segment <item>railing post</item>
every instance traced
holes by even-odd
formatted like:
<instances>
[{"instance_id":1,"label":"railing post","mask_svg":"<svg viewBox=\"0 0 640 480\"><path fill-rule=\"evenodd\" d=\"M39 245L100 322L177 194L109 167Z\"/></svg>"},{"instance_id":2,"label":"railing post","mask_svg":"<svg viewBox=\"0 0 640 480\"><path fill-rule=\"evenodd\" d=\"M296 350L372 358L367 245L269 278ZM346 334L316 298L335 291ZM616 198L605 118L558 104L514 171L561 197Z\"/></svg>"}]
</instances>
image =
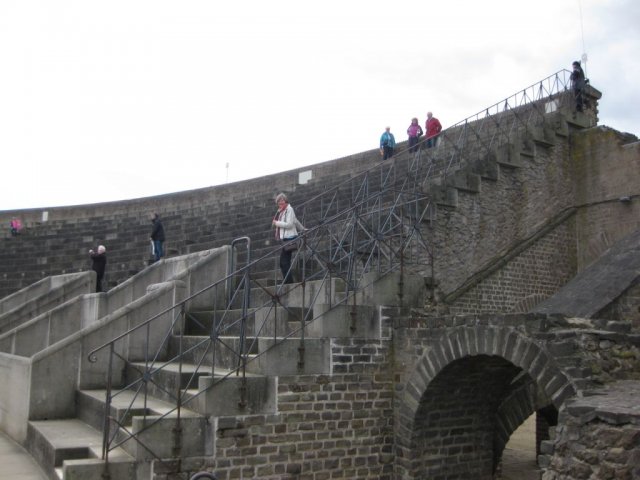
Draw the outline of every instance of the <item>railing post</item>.
<instances>
[{"instance_id":1,"label":"railing post","mask_svg":"<svg viewBox=\"0 0 640 480\"><path fill-rule=\"evenodd\" d=\"M300 332L301 330L300 343L298 349L299 358L297 366L300 373L304 372L305 358L305 335L306 313L306 291L305 270L306 266L304 253L302 256L302 276L301 280L302 290L302 298L301 319ZM302 249L298 249L298 254L306 251L306 242L307 238L303 235Z\"/></svg>"},{"instance_id":2,"label":"railing post","mask_svg":"<svg viewBox=\"0 0 640 480\"><path fill-rule=\"evenodd\" d=\"M109 461L110 425L110 411L111 403L112 381L113 360L114 352L114 345L112 342L109 346L109 358L107 372L107 378L104 419L103 420L103 435L102 458L107 465Z\"/></svg>"},{"instance_id":3,"label":"railing post","mask_svg":"<svg viewBox=\"0 0 640 480\"><path fill-rule=\"evenodd\" d=\"M177 416L175 425L173 429L173 456L176 458L180 458L182 447L181 407L182 405L182 377L184 357L183 352L183 345L184 333L186 325L186 319L185 304L182 303L180 312L181 318L181 322L179 334L179 349L178 372L178 378L176 388L176 406Z\"/></svg>"},{"instance_id":4,"label":"railing post","mask_svg":"<svg viewBox=\"0 0 640 480\"><path fill-rule=\"evenodd\" d=\"M216 356L217 334L218 336L217 311L218 293L217 288L214 291L214 304L212 314L212 324L210 333L211 347L211 371L212 383L215 383L215 372ZM224 294L222 298L226 298Z\"/></svg>"},{"instance_id":5,"label":"railing post","mask_svg":"<svg viewBox=\"0 0 640 480\"><path fill-rule=\"evenodd\" d=\"M240 408L246 408L247 404L247 391L246 368L248 352L246 350L246 330L247 318L250 301L250 277L249 273L250 265L250 241L248 237L246 237L248 244L247 260L249 261L245 269L242 282L244 291L243 292L243 297L240 339L240 356L242 375L242 381L240 389L240 400L239 404Z\"/></svg>"}]
</instances>

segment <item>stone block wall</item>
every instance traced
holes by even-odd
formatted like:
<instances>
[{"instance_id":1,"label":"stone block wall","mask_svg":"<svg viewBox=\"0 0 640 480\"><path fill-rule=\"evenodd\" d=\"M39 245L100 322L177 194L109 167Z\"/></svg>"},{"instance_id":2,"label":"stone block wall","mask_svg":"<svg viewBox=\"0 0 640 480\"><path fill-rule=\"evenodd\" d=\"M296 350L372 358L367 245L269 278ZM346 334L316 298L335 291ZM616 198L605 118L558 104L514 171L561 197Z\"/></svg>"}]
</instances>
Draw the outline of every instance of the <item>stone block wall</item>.
<instances>
[{"instance_id":1,"label":"stone block wall","mask_svg":"<svg viewBox=\"0 0 640 480\"><path fill-rule=\"evenodd\" d=\"M637 399L640 394L640 382L622 381L601 389L599 395L570 401L560 414L558 426L555 431L555 439L543 442L539 462L544 467L543 480L566 480L599 479L631 480L640 478L640 412L637 406Z\"/></svg>"},{"instance_id":2,"label":"stone block wall","mask_svg":"<svg viewBox=\"0 0 640 480\"><path fill-rule=\"evenodd\" d=\"M640 332L640 282L629 288L613 302L594 317L615 321L621 321L630 324L633 331Z\"/></svg>"},{"instance_id":3,"label":"stone block wall","mask_svg":"<svg viewBox=\"0 0 640 480\"><path fill-rule=\"evenodd\" d=\"M578 271L582 270L599 257L601 253L614 243L640 227L640 148L640 143L634 135L622 133L607 127L602 126L575 133L571 138L571 154L568 159L571 163L571 172L575 185L574 205L583 205L587 207L579 209L577 216L577 253Z\"/></svg>"},{"instance_id":4,"label":"stone block wall","mask_svg":"<svg viewBox=\"0 0 640 480\"><path fill-rule=\"evenodd\" d=\"M253 246L264 246L264 237L272 238L270 221L275 209L273 198L278 191L286 191L292 199L294 206L318 194L328 185L336 184L375 164L379 159L378 151L374 150L315 165L236 183L133 200L76 206L21 210L0 212L0 225L17 215L26 227L18 237L12 237L6 232L0 239L0 298L49 275L82 271L91 268L87 250L103 243L106 247L108 259L106 281L111 288L146 267L150 256L149 235L151 230L150 215L153 211L161 214L167 237L165 248L169 256L204 250L230 243L233 238L248 235L258 240ZM307 171L312 171L311 181L299 184L299 174Z\"/></svg>"}]
</instances>

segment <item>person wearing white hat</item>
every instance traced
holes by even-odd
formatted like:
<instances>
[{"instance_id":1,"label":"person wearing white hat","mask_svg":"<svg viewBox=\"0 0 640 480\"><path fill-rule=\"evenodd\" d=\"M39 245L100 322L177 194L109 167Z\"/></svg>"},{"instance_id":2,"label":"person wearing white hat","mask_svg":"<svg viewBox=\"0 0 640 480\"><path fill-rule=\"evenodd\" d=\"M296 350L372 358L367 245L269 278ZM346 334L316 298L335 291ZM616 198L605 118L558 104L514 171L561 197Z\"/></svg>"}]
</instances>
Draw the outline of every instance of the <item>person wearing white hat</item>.
<instances>
[{"instance_id":1,"label":"person wearing white hat","mask_svg":"<svg viewBox=\"0 0 640 480\"><path fill-rule=\"evenodd\" d=\"M99 245L96 252L93 250L89 250L89 254L92 260L92 270L96 272L96 287L95 289L96 293L103 291L102 285L104 276L105 275L107 258L106 257L106 249L103 245Z\"/></svg>"}]
</instances>

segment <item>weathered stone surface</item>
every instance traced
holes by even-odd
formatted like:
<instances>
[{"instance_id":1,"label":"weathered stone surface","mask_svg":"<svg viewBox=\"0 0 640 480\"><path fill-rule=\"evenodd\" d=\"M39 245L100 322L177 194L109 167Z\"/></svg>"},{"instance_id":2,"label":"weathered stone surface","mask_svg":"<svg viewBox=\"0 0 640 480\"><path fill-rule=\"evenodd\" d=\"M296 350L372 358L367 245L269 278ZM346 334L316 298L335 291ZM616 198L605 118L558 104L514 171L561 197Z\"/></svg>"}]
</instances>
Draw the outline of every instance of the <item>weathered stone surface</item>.
<instances>
[{"instance_id":1,"label":"weathered stone surface","mask_svg":"<svg viewBox=\"0 0 640 480\"><path fill-rule=\"evenodd\" d=\"M637 478L640 473L640 464L632 460L640 458L640 405L637 400L640 393L640 381L619 381L595 391L593 395L569 400L562 421L564 425L554 442L554 451L543 478L561 478L569 480L576 480L586 478L611 479L628 479ZM550 455L549 446L545 444L544 449Z\"/></svg>"},{"instance_id":2,"label":"weathered stone surface","mask_svg":"<svg viewBox=\"0 0 640 480\"><path fill-rule=\"evenodd\" d=\"M601 257L593 264L577 275L562 288L557 294L535 307L533 311L539 313L559 313L568 316L591 318L616 299L619 295L636 282L640 268L640 228L614 245Z\"/></svg>"}]
</instances>

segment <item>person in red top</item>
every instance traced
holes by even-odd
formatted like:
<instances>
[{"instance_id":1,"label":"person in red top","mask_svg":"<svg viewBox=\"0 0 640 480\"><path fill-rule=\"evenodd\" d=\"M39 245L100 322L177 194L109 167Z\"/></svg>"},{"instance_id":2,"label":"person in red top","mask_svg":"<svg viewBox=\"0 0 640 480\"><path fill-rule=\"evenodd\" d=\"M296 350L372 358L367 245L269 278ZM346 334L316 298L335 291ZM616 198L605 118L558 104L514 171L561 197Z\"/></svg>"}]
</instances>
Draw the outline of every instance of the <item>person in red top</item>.
<instances>
[{"instance_id":1,"label":"person in red top","mask_svg":"<svg viewBox=\"0 0 640 480\"><path fill-rule=\"evenodd\" d=\"M432 112L428 112L425 126L426 134L426 147L429 148L436 146L437 135L438 136L442 129L441 123L437 118L433 117Z\"/></svg>"}]
</instances>

